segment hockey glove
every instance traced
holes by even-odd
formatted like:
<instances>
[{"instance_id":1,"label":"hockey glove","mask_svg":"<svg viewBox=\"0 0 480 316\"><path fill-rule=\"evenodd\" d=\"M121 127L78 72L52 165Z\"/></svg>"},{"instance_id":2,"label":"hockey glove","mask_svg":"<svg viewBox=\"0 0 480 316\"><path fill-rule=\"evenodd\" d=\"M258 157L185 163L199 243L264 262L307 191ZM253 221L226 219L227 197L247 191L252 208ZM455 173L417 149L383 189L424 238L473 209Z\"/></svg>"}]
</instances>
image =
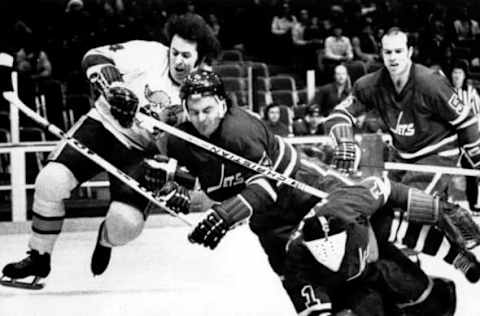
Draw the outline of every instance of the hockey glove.
<instances>
[{"instance_id":1,"label":"hockey glove","mask_svg":"<svg viewBox=\"0 0 480 316\"><path fill-rule=\"evenodd\" d=\"M125 128L129 128L132 126L134 117L138 109L139 101L135 93L128 89L124 87L120 86L115 86L108 89L107 97L107 101L110 105L110 111L113 117L118 121L121 126Z\"/></svg>"},{"instance_id":2,"label":"hockey glove","mask_svg":"<svg viewBox=\"0 0 480 316\"><path fill-rule=\"evenodd\" d=\"M165 185L167 181L174 180L174 175L176 171L177 167L177 161L174 159L169 159L168 157L161 155L156 155L152 158L144 159L145 174L144 177L145 185L148 189L152 191L156 191L160 189Z\"/></svg>"},{"instance_id":3,"label":"hockey glove","mask_svg":"<svg viewBox=\"0 0 480 316\"><path fill-rule=\"evenodd\" d=\"M181 213L188 214L190 206L191 200L189 192L186 188L180 185L174 181L169 181L159 190L158 195L164 197L166 200L166 206L171 209L177 213Z\"/></svg>"},{"instance_id":4,"label":"hockey glove","mask_svg":"<svg viewBox=\"0 0 480 316\"><path fill-rule=\"evenodd\" d=\"M352 126L345 124L338 124L332 127L331 132L333 138L336 144L336 146L333 157L333 164L336 169L341 172L345 172L349 173L354 172L356 168L357 156L357 150L356 146L354 142L353 131Z\"/></svg>"},{"instance_id":5,"label":"hockey glove","mask_svg":"<svg viewBox=\"0 0 480 316\"><path fill-rule=\"evenodd\" d=\"M204 219L202 219L188 236L189 242L200 244L213 250L229 230L247 220L251 216L252 211L249 205L245 204L243 198L237 197L227 200L220 204L214 205L207 213Z\"/></svg>"}]
</instances>

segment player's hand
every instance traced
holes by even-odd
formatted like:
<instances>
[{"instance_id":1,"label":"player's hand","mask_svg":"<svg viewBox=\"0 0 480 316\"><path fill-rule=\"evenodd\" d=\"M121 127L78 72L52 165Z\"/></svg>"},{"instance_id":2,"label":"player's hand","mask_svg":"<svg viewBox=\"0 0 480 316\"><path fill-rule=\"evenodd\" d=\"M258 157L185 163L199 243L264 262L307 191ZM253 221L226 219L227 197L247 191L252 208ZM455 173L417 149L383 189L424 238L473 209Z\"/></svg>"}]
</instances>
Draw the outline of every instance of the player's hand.
<instances>
[{"instance_id":1,"label":"player's hand","mask_svg":"<svg viewBox=\"0 0 480 316\"><path fill-rule=\"evenodd\" d=\"M333 157L333 164L336 169L341 172L351 173L355 171L355 166L357 158L356 148L353 141L341 141L335 149Z\"/></svg>"},{"instance_id":2,"label":"player's hand","mask_svg":"<svg viewBox=\"0 0 480 316\"><path fill-rule=\"evenodd\" d=\"M129 128L132 126L134 117L138 108L139 101L135 93L127 88L120 86L114 86L109 88L106 97L108 102L110 106L110 111L113 117L118 121L121 126L125 128Z\"/></svg>"},{"instance_id":3,"label":"player's hand","mask_svg":"<svg viewBox=\"0 0 480 316\"><path fill-rule=\"evenodd\" d=\"M143 162L145 170L144 173L144 183L145 187L151 191L156 191L160 189L165 185L167 181L172 180L177 167L177 161L162 155L156 155L152 158L146 158Z\"/></svg>"},{"instance_id":4,"label":"player's hand","mask_svg":"<svg viewBox=\"0 0 480 316\"><path fill-rule=\"evenodd\" d=\"M158 191L158 195L166 198L166 206L171 209L177 213L182 213L186 214L189 213L190 206L191 200L189 192L186 188L180 185L174 181L169 181Z\"/></svg>"},{"instance_id":5,"label":"player's hand","mask_svg":"<svg viewBox=\"0 0 480 316\"><path fill-rule=\"evenodd\" d=\"M215 205L207 212L206 216L202 219L188 236L189 241L193 243L197 243L209 248L213 250L224 236L229 229L229 226L216 209L220 205Z\"/></svg>"}]
</instances>

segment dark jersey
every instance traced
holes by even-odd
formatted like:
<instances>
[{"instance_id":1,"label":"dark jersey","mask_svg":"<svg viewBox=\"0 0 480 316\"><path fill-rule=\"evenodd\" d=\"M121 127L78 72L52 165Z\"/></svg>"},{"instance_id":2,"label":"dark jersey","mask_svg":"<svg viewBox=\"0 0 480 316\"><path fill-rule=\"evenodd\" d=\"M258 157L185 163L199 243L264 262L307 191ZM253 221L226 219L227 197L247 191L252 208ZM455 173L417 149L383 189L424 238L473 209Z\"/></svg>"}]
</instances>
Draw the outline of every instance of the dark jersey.
<instances>
[{"instance_id":1,"label":"dark jersey","mask_svg":"<svg viewBox=\"0 0 480 316\"><path fill-rule=\"evenodd\" d=\"M191 174L198 177L202 190L212 199L220 202L238 195L247 206L252 210L253 216L251 220L252 230L264 229L286 224L296 225L304 216L320 199L286 185L269 180L264 176L233 162L173 136L168 136L167 151L169 156L178 160L179 164L187 167ZM227 113L217 131L215 131L207 141L213 144L247 159L269 167L282 174L317 188L328 193L332 192L345 185L354 185L359 182L344 177L325 166L315 164L305 161L300 161L295 149L281 138L273 135L261 121L242 110L237 108L230 108ZM354 221L360 212L370 215L378 208L378 204L373 205L369 199L365 205L339 210L347 220ZM390 190L379 178L369 178L361 182L363 186L368 184L370 192L387 195ZM186 122L178 127L188 133L204 139L196 130L190 122ZM348 196L348 189L344 189L345 196ZM381 204L388 198L381 197Z\"/></svg>"},{"instance_id":2,"label":"dark jersey","mask_svg":"<svg viewBox=\"0 0 480 316\"><path fill-rule=\"evenodd\" d=\"M458 142L461 145L472 144L477 141L479 136L477 119L471 110L470 106L462 103L446 78L421 65L413 64L406 85L400 93L396 92L388 71L384 68L360 78L355 84L352 95L343 102L337 105L329 120L329 125L332 126L341 121L355 122L355 117L372 109L377 110L392 137L394 146L402 159L414 159L426 155L436 153L445 155L457 153Z\"/></svg>"},{"instance_id":3,"label":"dark jersey","mask_svg":"<svg viewBox=\"0 0 480 316\"><path fill-rule=\"evenodd\" d=\"M168 138L167 147L168 155L178 160L179 164L185 166L194 176L198 177L202 189L212 200L221 201L239 195L244 203L254 212L264 212L278 202L279 192L285 185L270 180L266 177L229 160L172 136ZM261 165L266 166L287 177L291 177L295 175L299 167L299 158L295 149L281 138L270 132L263 122L244 111L235 107L228 110L218 129L206 141ZM190 122L185 122L178 127L184 131L197 137L204 139L196 130Z\"/></svg>"}]
</instances>

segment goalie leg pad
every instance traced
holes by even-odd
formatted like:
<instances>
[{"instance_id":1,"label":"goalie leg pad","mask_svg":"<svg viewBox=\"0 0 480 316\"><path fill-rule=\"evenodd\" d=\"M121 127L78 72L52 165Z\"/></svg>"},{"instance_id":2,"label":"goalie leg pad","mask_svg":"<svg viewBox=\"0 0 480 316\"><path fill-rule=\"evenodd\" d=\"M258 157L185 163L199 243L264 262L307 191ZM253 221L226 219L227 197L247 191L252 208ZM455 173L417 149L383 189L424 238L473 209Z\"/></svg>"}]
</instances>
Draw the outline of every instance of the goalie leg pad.
<instances>
[{"instance_id":1,"label":"goalie leg pad","mask_svg":"<svg viewBox=\"0 0 480 316\"><path fill-rule=\"evenodd\" d=\"M442 230L450 241L464 249L470 249L474 248L478 245L480 245L480 229L473 219L469 211L455 204L446 202L442 202L440 216L438 225Z\"/></svg>"},{"instance_id":2,"label":"goalie leg pad","mask_svg":"<svg viewBox=\"0 0 480 316\"><path fill-rule=\"evenodd\" d=\"M103 234L102 238L108 236L108 240L101 240L101 243L110 246L121 246L131 241L140 235L143 229L145 221L142 212L130 205L116 201L113 201L110 206L105 221L106 230L109 234Z\"/></svg>"}]
</instances>

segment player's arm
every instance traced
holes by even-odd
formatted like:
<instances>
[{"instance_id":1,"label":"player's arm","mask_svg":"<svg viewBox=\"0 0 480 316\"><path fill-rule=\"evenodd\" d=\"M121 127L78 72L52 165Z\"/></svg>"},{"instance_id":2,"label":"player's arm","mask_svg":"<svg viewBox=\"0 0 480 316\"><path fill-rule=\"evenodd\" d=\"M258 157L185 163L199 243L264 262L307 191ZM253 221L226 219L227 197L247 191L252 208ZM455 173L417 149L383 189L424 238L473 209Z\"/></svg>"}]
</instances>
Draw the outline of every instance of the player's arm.
<instances>
[{"instance_id":1,"label":"player's arm","mask_svg":"<svg viewBox=\"0 0 480 316\"><path fill-rule=\"evenodd\" d=\"M82 67L86 73L87 77L96 91L103 95L110 106L110 111L113 117L115 117L122 127L129 128L133 122L133 118L137 111L139 102L137 96L129 89L125 86L123 76L120 70L119 65L127 55L127 43L123 44L119 44L95 48L88 51L82 61ZM138 56L131 56L131 58L138 58Z\"/></svg>"},{"instance_id":2,"label":"player's arm","mask_svg":"<svg viewBox=\"0 0 480 316\"><path fill-rule=\"evenodd\" d=\"M458 136L458 143L462 152L463 157L468 161L472 168L480 168L480 132L478 126L478 116L474 114L471 104L464 104L459 98L446 79L441 76L436 75L432 75L433 79L429 87L432 91L431 101L433 105L434 110L455 129Z\"/></svg>"},{"instance_id":3,"label":"player's arm","mask_svg":"<svg viewBox=\"0 0 480 316\"><path fill-rule=\"evenodd\" d=\"M358 164L359 158L359 148L355 145L354 134L354 126L356 123L356 116L364 111L364 106L359 97L359 93L354 90L353 94L337 105L335 107L325 122L325 128L328 134L332 138L335 147L335 151L333 159L333 163L338 170L342 172L351 172L355 170L355 165Z\"/></svg>"},{"instance_id":4,"label":"player's arm","mask_svg":"<svg viewBox=\"0 0 480 316\"><path fill-rule=\"evenodd\" d=\"M246 186L238 195L212 207L205 218L197 225L189 236L191 242L201 244L212 249L216 247L228 230L248 220L253 213L266 210L272 206L278 199L278 186L276 182L268 179L264 175L258 174L252 172L250 177L246 181ZM279 143L280 148L277 156L272 161L272 169L288 177L290 177L297 162L298 156L294 148L285 142L280 138L275 138ZM266 164L271 160L267 157L262 155L261 159L254 159L260 164Z\"/></svg>"}]
</instances>

